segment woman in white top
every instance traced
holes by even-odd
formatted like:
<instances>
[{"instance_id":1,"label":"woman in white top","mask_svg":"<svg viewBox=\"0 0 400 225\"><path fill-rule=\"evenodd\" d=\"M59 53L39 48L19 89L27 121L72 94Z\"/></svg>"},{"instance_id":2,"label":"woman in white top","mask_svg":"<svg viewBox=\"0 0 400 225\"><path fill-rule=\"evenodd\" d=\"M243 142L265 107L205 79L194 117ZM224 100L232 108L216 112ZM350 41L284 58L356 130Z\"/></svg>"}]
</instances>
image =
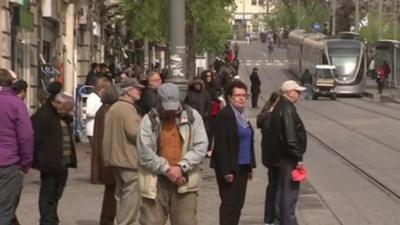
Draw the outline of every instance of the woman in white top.
<instances>
[{"instance_id":1,"label":"woman in white top","mask_svg":"<svg viewBox=\"0 0 400 225\"><path fill-rule=\"evenodd\" d=\"M94 91L88 97L86 103L86 134L89 140L91 146L93 149L93 133L95 118L96 113L101 106L102 105L101 98L99 97L104 90L108 87L111 86L111 82L105 78L101 77L96 80Z\"/></svg>"}]
</instances>

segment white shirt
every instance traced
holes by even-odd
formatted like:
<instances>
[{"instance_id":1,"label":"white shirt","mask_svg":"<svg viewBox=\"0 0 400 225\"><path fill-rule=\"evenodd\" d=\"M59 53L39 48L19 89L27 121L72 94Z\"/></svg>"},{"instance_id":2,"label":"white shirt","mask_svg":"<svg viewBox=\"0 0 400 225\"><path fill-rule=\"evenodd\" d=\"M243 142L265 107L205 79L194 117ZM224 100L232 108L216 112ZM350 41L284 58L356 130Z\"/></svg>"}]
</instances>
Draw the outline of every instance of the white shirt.
<instances>
[{"instance_id":1,"label":"white shirt","mask_svg":"<svg viewBox=\"0 0 400 225\"><path fill-rule=\"evenodd\" d=\"M98 110L101 106L102 104L101 99L96 93L92 92L88 97L86 103L86 135L89 136L93 136L95 117L95 116Z\"/></svg>"},{"instance_id":2,"label":"white shirt","mask_svg":"<svg viewBox=\"0 0 400 225\"><path fill-rule=\"evenodd\" d=\"M369 70L375 70L375 61L373 58L370 62L369 66Z\"/></svg>"}]
</instances>

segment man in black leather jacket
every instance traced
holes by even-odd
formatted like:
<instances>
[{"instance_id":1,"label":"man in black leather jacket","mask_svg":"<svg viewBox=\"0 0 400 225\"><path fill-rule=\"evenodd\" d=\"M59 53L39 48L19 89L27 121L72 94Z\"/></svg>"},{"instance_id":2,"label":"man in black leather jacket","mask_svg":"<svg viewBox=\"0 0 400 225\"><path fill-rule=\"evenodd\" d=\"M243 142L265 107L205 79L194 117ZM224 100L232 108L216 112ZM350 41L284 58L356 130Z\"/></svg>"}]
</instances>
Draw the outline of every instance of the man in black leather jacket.
<instances>
[{"instance_id":1,"label":"man in black leather jacket","mask_svg":"<svg viewBox=\"0 0 400 225\"><path fill-rule=\"evenodd\" d=\"M271 115L271 122L266 133L269 134L262 137L267 139L265 143L267 143L264 149L265 161L267 167L271 167L275 166L279 168L278 177L278 186L276 196L276 203L279 210L275 216L280 221L279 225L298 225L295 213L296 204L298 199L299 191L299 182L293 181L291 174L294 168L304 166L303 160L303 156L306 150L307 142L307 137L304 125L300 117L297 112L294 104L299 100L302 92L306 89L299 85L294 80L290 80L283 83L281 88L282 96L276 105Z\"/></svg>"}]
</instances>

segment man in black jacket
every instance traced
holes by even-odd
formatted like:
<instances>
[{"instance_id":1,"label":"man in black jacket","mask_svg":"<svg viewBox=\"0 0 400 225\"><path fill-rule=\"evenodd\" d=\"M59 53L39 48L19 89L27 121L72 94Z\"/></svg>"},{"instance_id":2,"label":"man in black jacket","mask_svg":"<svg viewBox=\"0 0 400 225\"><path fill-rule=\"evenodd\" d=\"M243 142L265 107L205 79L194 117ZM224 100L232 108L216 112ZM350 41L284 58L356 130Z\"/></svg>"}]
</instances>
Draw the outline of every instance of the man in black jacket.
<instances>
[{"instance_id":1,"label":"man in black jacket","mask_svg":"<svg viewBox=\"0 0 400 225\"><path fill-rule=\"evenodd\" d=\"M48 101L32 117L32 121L34 132L34 155L33 168L40 170L40 174L41 184L39 196L40 225L50 225L59 224L59 219L57 213L58 202L62 196L68 174L68 167L76 168L77 162L75 148L73 140L71 123L72 119L71 113L74 105L72 97L66 94L60 93Z\"/></svg>"},{"instance_id":2,"label":"man in black jacket","mask_svg":"<svg viewBox=\"0 0 400 225\"><path fill-rule=\"evenodd\" d=\"M155 71L150 71L147 75L146 80L147 78L147 84L146 88L143 93L141 99L138 104L140 106L140 110L142 115L143 116L149 112L151 108L155 107L158 100L157 89L162 83L162 79L159 72Z\"/></svg>"},{"instance_id":3,"label":"man in black jacket","mask_svg":"<svg viewBox=\"0 0 400 225\"><path fill-rule=\"evenodd\" d=\"M252 108L257 108L258 106L258 99L260 92L260 88L261 82L258 75L258 68L253 68L253 71L251 75L250 76L251 85L252 103Z\"/></svg>"},{"instance_id":4,"label":"man in black jacket","mask_svg":"<svg viewBox=\"0 0 400 225\"><path fill-rule=\"evenodd\" d=\"M297 112L294 104L300 99L301 93L306 89L292 80L283 83L281 88L282 96L276 105L271 115L271 122L267 130L268 135L264 136L265 140L264 153L265 159L263 159L267 167L278 166L278 186L276 196L276 203L278 207L278 212L277 219L280 220L280 225L298 225L295 213L296 204L298 199L299 191L299 182L292 180L291 172L297 167L304 167L303 156L306 150L307 142L307 137L304 125L300 117Z\"/></svg>"}]
</instances>

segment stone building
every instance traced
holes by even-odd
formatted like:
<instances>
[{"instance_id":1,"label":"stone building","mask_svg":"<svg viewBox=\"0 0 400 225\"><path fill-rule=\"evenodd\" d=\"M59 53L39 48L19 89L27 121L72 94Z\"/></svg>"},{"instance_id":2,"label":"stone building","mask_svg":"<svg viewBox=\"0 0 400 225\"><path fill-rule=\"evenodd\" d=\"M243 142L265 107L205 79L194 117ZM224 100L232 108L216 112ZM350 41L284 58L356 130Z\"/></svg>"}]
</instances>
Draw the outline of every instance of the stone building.
<instances>
[{"instance_id":1,"label":"stone building","mask_svg":"<svg viewBox=\"0 0 400 225\"><path fill-rule=\"evenodd\" d=\"M83 83L91 62L99 62L103 61L101 50L102 46L102 31L100 22L102 9L102 1L88 0L0 0L0 67L10 69L16 72L17 76L27 81L29 85L29 89L26 102L32 113L38 108L43 98L44 85L49 81L49 76L59 73L59 79L64 85L64 91L74 95L76 84Z\"/></svg>"}]
</instances>

